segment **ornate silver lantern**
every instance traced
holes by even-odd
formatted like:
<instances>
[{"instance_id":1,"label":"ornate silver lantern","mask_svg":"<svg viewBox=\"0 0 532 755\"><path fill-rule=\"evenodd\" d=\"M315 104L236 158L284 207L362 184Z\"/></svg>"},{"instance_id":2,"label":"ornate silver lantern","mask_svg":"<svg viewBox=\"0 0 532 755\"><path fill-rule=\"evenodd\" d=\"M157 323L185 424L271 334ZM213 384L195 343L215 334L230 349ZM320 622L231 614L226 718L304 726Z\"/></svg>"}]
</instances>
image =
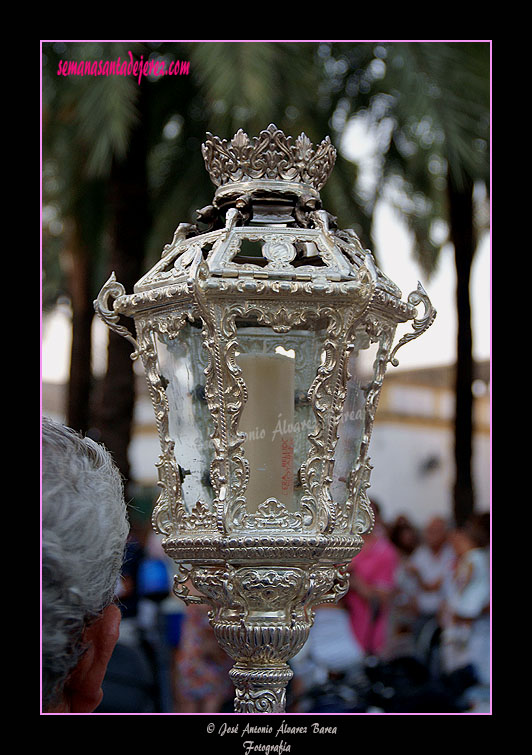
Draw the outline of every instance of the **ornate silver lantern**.
<instances>
[{"instance_id":1,"label":"ornate silver lantern","mask_svg":"<svg viewBox=\"0 0 532 755\"><path fill-rule=\"evenodd\" d=\"M159 482L162 490L152 516L166 552L179 564L174 590L186 603L202 602L210 605L209 618L219 643L235 662L230 674L236 689L236 712L283 712L286 685L293 674L287 662L305 644L317 604L336 601L348 590L348 565L363 545L362 535L372 529L373 517L366 493L371 469L368 448L379 395L388 361L395 365L397 348L427 330L436 315L421 284L403 303L398 287L381 273L353 230L341 230L322 206L319 193L334 166L336 151L328 137L315 149L303 133L294 141L272 124L253 139L240 129L230 142L208 134L201 151L216 190L212 204L198 212L198 221L208 225L202 232L197 225L181 223L155 266L138 282L130 296L112 275L100 292L94 308L107 325L130 340L145 369L160 439ZM412 319L414 328L393 347L396 327ZM362 381L359 365L371 350L373 368ZM135 320L136 339L119 322L120 314ZM415 305L424 304L424 314L418 318Z\"/></svg>"}]
</instances>

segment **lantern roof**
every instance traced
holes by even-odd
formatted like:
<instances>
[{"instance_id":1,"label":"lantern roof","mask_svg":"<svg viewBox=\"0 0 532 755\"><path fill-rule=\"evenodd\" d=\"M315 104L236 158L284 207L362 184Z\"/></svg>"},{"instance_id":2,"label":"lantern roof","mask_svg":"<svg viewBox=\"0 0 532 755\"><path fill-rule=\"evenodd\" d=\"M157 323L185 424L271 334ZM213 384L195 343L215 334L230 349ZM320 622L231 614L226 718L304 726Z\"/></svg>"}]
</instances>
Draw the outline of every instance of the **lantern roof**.
<instances>
[{"instance_id":1,"label":"lantern roof","mask_svg":"<svg viewBox=\"0 0 532 755\"><path fill-rule=\"evenodd\" d=\"M416 309L409 303L401 301L401 291L376 265L371 251L364 248L354 230L337 228L336 218L323 208L319 192L330 176L336 157L336 151L328 136L315 148L304 132L294 140L271 123L259 136L251 138L240 128L230 141L207 133L202 149L206 169L217 188L211 205L197 211L197 223L179 223L170 243L164 247L160 260L135 284L133 295L118 297L113 308L122 314L133 315L141 311L177 304L193 298L192 289L201 265L205 292L239 297L259 295L276 295L325 298L333 296L345 302L356 296L362 279L371 278L374 288L373 304L396 322L404 322L416 316Z\"/></svg>"}]
</instances>

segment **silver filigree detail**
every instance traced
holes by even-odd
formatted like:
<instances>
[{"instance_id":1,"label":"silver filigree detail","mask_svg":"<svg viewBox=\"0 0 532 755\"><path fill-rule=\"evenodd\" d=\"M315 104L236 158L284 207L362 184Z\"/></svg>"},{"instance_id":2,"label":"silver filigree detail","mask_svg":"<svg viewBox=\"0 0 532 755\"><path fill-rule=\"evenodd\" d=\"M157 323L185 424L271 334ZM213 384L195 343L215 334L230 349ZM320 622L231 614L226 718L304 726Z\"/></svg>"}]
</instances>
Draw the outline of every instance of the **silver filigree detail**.
<instances>
[{"instance_id":1,"label":"silver filigree detail","mask_svg":"<svg viewBox=\"0 0 532 755\"><path fill-rule=\"evenodd\" d=\"M295 512L289 512L284 504L279 501L275 498L270 498L258 505L256 513L249 513L246 508L246 500L241 498L237 500L237 504L232 510L232 518L236 526L246 529L263 529L300 530L303 525L303 514L301 511Z\"/></svg>"},{"instance_id":2,"label":"silver filigree detail","mask_svg":"<svg viewBox=\"0 0 532 755\"><path fill-rule=\"evenodd\" d=\"M216 517L207 504L199 500L189 513L182 507L178 510L175 520L175 525L178 530L203 530L201 529L214 530L216 527Z\"/></svg>"},{"instance_id":3,"label":"silver filigree detail","mask_svg":"<svg viewBox=\"0 0 532 755\"><path fill-rule=\"evenodd\" d=\"M288 240L279 235L272 235L262 248L262 255L270 261L268 267L275 269L281 269L291 267L290 262L296 257L296 250L292 243Z\"/></svg>"},{"instance_id":4,"label":"silver filigree detail","mask_svg":"<svg viewBox=\"0 0 532 755\"><path fill-rule=\"evenodd\" d=\"M174 576L173 593L179 598L184 601L186 605L193 604L202 604L206 602L205 598L202 596L192 595L187 584L190 581L192 568L190 565L186 565L182 563L178 563L178 567L177 572Z\"/></svg>"}]
</instances>

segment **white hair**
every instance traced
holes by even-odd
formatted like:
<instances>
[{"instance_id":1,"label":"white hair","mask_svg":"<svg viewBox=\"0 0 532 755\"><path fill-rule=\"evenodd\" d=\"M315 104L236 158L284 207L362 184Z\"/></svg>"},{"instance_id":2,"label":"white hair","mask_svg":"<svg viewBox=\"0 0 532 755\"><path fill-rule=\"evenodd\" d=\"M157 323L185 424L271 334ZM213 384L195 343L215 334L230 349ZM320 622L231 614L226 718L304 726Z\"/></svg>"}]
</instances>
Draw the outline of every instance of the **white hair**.
<instances>
[{"instance_id":1,"label":"white hair","mask_svg":"<svg viewBox=\"0 0 532 755\"><path fill-rule=\"evenodd\" d=\"M51 709L60 699L63 685L84 651L82 635L85 627L112 603L123 562L125 545L129 530L122 479L108 451L101 445L48 418L43 418L42 435L42 687L43 709Z\"/></svg>"}]
</instances>

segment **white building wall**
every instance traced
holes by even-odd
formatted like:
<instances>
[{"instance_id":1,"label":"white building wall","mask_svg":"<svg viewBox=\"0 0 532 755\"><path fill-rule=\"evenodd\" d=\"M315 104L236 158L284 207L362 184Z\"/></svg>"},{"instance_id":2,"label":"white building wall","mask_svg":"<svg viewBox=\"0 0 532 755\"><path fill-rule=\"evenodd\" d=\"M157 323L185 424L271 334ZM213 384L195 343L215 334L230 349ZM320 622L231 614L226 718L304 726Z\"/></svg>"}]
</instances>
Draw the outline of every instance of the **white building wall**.
<instances>
[{"instance_id":1,"label":"white building wall","mask_svg":"<svg viewBox=\"0 0 532 755\"><path fill-rule=\"evenodd\" d=\"M146 432L136 432L132 437L128 451L130 465L132 478L137 484L149 486L156 485L158 478L158 474L155 465L158 462L161 451L158 436L152 433Z\"/></svg>"},{"instance_id":2,"label":"white building wall","mask_svg":"<svg viewBox=\"0 0 532 755\"><path fill-rule=\"evenodd\" d=\"M425 427L416 423L378 422L374 425L369 452L371 463L373 467L368 494L380 503L385 521L392 521L399 515L405 515L416 525L421 527L433 516L442 516L448 519L452 517L453 505L454 465L453 448L454 439L452 430L445 427ZM477 511L490 510L490 459L489 438L488 434L477 434L474 443L473 469Z\"/></svg>"}]
</instances>

